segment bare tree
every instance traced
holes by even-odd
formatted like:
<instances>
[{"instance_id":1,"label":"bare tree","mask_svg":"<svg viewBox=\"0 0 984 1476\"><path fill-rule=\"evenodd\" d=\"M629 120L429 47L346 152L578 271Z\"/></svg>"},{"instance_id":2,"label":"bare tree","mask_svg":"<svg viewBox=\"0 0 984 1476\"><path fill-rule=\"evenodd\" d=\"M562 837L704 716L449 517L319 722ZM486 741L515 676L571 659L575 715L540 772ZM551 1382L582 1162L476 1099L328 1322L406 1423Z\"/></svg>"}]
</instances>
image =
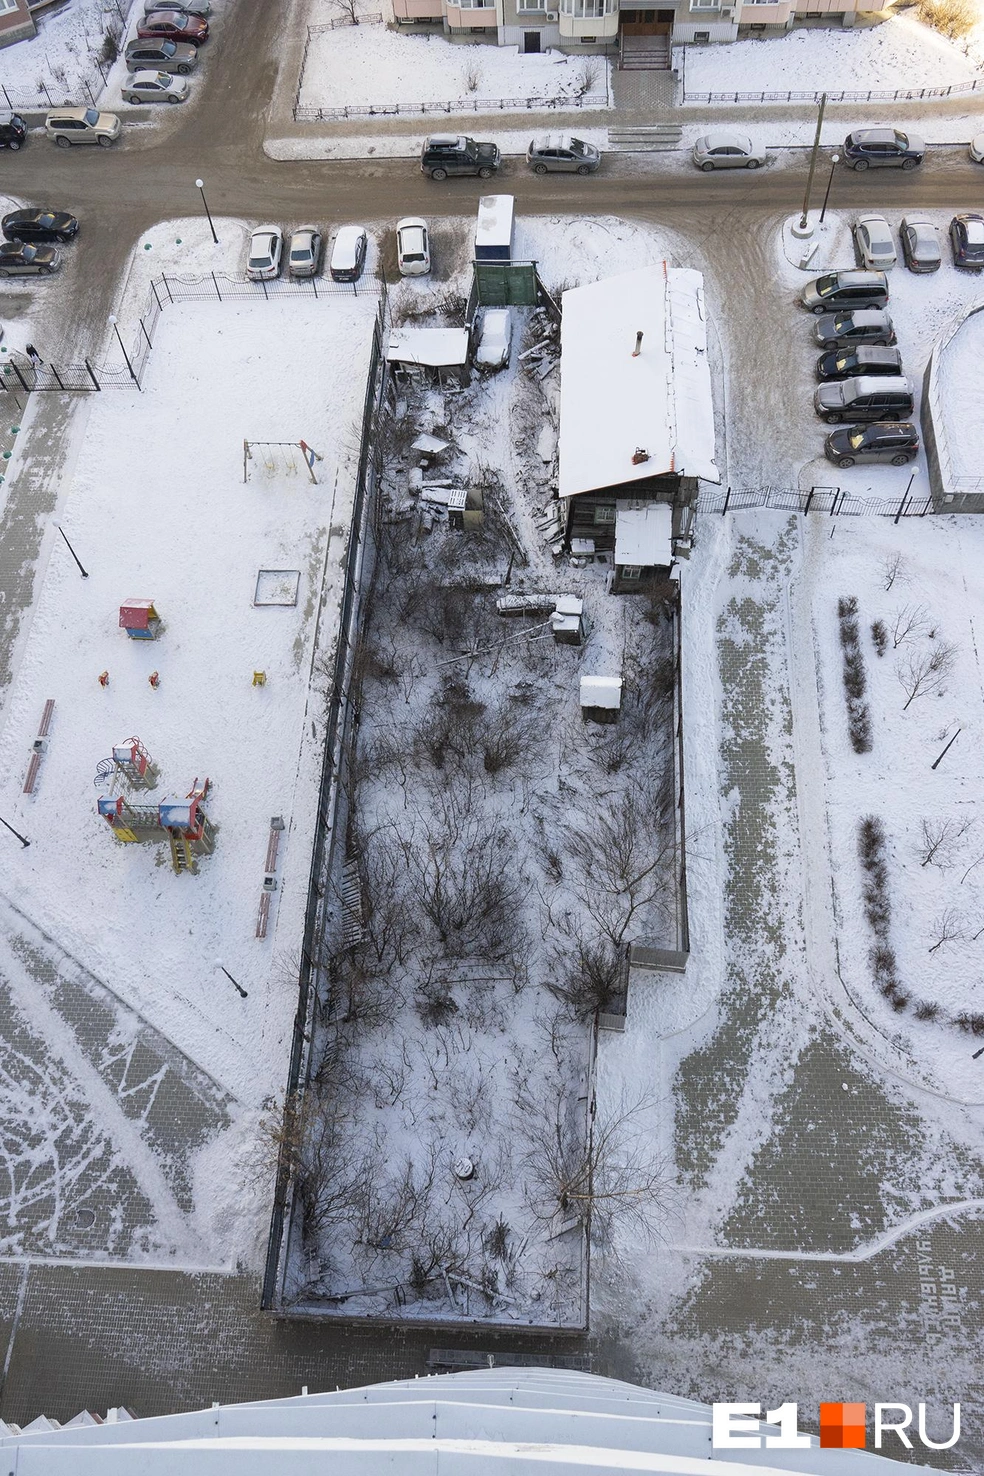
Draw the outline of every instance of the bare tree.
<instances>
[{"instance_id":1,"label":"bare tree","mask_svg":"<svg viewBox=\"0 0 984 1476\"><path fill-rule=\"evenodd\" d=\"M548 984L550 991L569 1006L576 1020L591 1020L599 1011L604 1012L610 1007L623 988L623 966L620 952L609 938L587 939L577 935L572 953L558 949L554 957L555 967L560 978Z\"/></svg>"},{"instance_id":2,"label":"bare tree","mask_svg":"<svg viewBox=\"0 0 984 1476\"><path fill-rule=\"evenodd\" d=\"M944 871L955 863L955 852L961 839L973 826L973 819L959 820L953 817L942 819L928 820L924 818L921 823L922 844L920 848L922 853L921 867L932 864Z\"/></svg>"},{"instance_id":3,"label":"bare tree","mask_svg":"<svg viewBox=\"0 0 984 1476\"><path fill-rule=\"evenodd\" d=\"M928 628L928 612L925 606L908 604L897 608L892 618L892 635L893 649L897 649L901 644L915 639L926 632Z\"/></svg>"},{"instance_id":4,"label":"bare tree","mask_svg":"<svg viewBox=\"0 0 984 1476\"><path fill-rule=\"evenodd\" d=\"M889 591L897 580L900 584L908 582L908 569L906 560L900 551L884 556L880 566L880 571L885 590Z\"/></svg>"},{"instance_id":5,"label":"bare tree","mask_svg":"<svg viewBox=\"0 0 984 1476\"><path fill-rule=\"evenodd\" d=\"M944 945L953 941L958 941L963 938L964 920L961 914L951 908L947 908L934 919L932 927L932 935L938 940L927 950L931 954Z\"/></svg>"},{"instance_id":6,"label":"bare tree","mask_svg":"<svg viewBox=\"0 0 984 1476\"><path fill-rule=\"evenodd\" d=\"M673 831L666 812L667 802L672 803L662 785L653 792L640 785L626 791L611 810L604 811L589 824L573 826L567 840L567 848L579 866L569 884L600 932L616 950L620 949L634 921L664 904L672 879L672 867L675 854Z\"/></svg>"},{"instance_id":7,"label":"bare tree","mask_svg":"<svg viewBox=\"0 0 984 1476\"><path fill-rule=\"evenodd\" d=\"M343 19L347 20L353 25L358 25L360 21L360 0L332 0L333 7Z\"/></svg>"},{"instance_id":8,"label":"bare tree","mask_svg":"<svg viewBox=\"0 0 984 1476\"><path fill-rule=\"evenodd\" d=\"M930 647L910 654L896 665L896 675L907 697L903 712L916 698L940 691L953 669L957 654L957 647L945 641L938 641Z\"/></svg>"}]
</instances>

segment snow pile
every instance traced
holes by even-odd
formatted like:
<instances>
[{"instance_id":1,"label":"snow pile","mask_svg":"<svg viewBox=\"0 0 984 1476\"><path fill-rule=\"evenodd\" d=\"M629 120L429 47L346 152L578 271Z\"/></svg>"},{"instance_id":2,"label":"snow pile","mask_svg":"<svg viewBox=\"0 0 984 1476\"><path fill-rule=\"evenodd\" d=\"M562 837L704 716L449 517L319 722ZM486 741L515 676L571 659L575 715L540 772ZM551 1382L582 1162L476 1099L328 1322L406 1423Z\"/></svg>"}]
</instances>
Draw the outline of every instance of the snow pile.
<instances>
[{"instance_id":1,"label":"snow pile","mask_svg":"<svg viewBox=\"0 0 984 1476\"><path fill-rule=\"evenodd\" d=\"M601 58L573 58L552 49L537 55L522 55L518 48L489 45L456 45L437 35L402 35L379 25L364 24L311 35L298 101L300 106L330 109L355 107L411 113L423 105L447 102L470 107L476 101L509 102L525 108L527 101L575 103L586 95L607 97L608 62Z\"/></svg>"},{"instance_id":2,"label":"snow pile","mask_svg":"<svg viewBox=\"0 0 984 1476\"><path fill-rule=\"evenodd\" d=\"M745 40L715 47L688 47L686 54L686 92L719 92L849 90L853 88L883 90L942 87L971 80L980 73L974 61L936 32L905 15L895 15L878 25L847 30L829 29L797 29L784 36L762 40Z\"/></svg>"},{"instance_id":3,"label":"snow pile","mask_svg":"<svg viewBox=\"0 0 984 1476\"><path fill-rule=\"evenodd\" d=\"M947 485L970 491L984 488L984 422L980 376L980 367L984 353L984 316L978 311L967 318L942 349L936 369L937 426L940 433L940 448L948 453L944 476Z\"/></svg>"}]
</instances>

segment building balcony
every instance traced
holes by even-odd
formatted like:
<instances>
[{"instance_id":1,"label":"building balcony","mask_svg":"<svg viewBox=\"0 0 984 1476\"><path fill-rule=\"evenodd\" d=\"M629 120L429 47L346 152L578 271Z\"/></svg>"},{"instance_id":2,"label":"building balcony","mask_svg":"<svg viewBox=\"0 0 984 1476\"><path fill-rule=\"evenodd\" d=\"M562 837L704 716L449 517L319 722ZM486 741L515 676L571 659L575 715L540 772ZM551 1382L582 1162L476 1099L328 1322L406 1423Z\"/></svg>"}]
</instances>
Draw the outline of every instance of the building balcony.
<instances>
[{"instance_id":1,"label":"building balcony","mask_svg":"<svg viewBox=\"0 0 984 1476\"><path fill-rule=\"evenodd\" d=\"M457 6L450 3L446 5L445 16L449 30L470 30L478 28L496 29L499 23L499 14L496 6L472 7Z\"/></svg>"},{"instance_id":2,"label":"building balcony","mask_svg":"<svg viewBox=\"0 0 984 1476\"><path fill-rule=\"evenodd\" d=\"M393 0L394 18L398 21L426 20L443 17L444 9L442 0Z\"/></svg>"}]
</instances>

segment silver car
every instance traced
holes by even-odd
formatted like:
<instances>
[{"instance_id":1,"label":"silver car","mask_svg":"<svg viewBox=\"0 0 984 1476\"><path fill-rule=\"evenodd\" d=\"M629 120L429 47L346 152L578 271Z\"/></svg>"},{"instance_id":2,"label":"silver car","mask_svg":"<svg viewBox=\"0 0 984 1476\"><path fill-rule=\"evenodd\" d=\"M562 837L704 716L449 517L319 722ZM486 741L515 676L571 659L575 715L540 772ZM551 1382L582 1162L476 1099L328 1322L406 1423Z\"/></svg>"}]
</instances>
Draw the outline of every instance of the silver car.
<instances>
[{"instance_id":1,"label":"silver car","mask_svg":"<svg viewBox=\"0 0 984 1476\"><path fill-rule=\"evenodd\" d=\"M938 230L932 222L923 217L914 215L903 218L900 229L900 238L905 265L915 273L933 273L941 267L941 250Z\"/></svg>"},{"instance_id":2,"label":"silver car","mask_svg":"<svg viewBox=\"0 0 984 1476\"><path fill-rule=\"evenodd\" d=\"M167 72L147 70L129 74L126 78L121 90L124 101L133 104L162 101L175 104L185 101L189 94L189 84L185 77L173 75Z\"/></svg>"},{"instance_id":3,"label":"silver car","mask_svg":"<svg viewBox=\"0 0 984 1476\"><path fill-rule=\"evenodd\" d=\"M768 161L765 150L756 147L748 136L730 129L717 129L699 138L693 146L693 163L705 173L720 168L739 168L756 169Z\"/></svg>"},{"instance_id":4,"label":"silver car","mask_svg":"<svg viewBox=\"0 0 984 1476\"><path fill-rule=\"evenodd\" d=\"M586 175L595 171L601 162L601 151L593 145L570 135L560 133L544 135L533 139L528 147L526 159L533 172L541 175L550 172L574 172L580 175Z\"/></svg>"},{"instance_id":5,"label":"silver car","mask_svg":"<svg viewBox=\"0 0 984 1476\"><path fill-rule=\"evenodd\" d=\"M872 270L888 270L896 264L897 256L891 229L883 216L876 214L862 216L852 227L859 259L859 264L862 268Z\"/></svg>"},{"instance_id":6,"label":"silver car","mask_svg":"<svg viewBox=\"0 0 984 1476\"><path fill-rule=\"evenodd\" d=\"M289 276L297 278L308 278L316 275L320 266L322 253L322 235L314 226L303 226L293 232L290 238L287 261Z\"/></svg>"}]
</instances>

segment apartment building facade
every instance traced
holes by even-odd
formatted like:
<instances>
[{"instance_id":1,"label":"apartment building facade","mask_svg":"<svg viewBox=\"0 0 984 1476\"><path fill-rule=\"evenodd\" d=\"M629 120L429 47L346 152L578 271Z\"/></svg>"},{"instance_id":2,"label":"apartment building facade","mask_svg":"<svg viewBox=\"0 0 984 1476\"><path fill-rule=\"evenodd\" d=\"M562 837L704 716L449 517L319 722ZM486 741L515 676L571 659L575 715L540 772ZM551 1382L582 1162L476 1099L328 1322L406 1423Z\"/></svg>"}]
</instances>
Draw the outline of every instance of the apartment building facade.
<instances>
[{"instance_id":1,"label":"apartment building facade","mask_svg":"<svg viewBox=\"0 0 984 1476\"><path fill-rule=\"evenodd\" d=\"M0 0L0 48L35 34L36 28L26 0Z\"/></svg>"},{"instance_id":2,"label":"apartment building facade","mask_svg":"<svg viewBox=\"0 0 984 1476\"><path fill-rule=\"evenodd\" d=\"M631 38L662 38L668 65L670 44L729 42L749 35L781 35L799 21L815 17L850 27L856 15L855 0L679 0L656 8L650 0L393 0L396 22L440 24L448 38L519 46L521 51L533 54L553 47L570 52L613 49Z\"/></svg>"}]
</instances>

